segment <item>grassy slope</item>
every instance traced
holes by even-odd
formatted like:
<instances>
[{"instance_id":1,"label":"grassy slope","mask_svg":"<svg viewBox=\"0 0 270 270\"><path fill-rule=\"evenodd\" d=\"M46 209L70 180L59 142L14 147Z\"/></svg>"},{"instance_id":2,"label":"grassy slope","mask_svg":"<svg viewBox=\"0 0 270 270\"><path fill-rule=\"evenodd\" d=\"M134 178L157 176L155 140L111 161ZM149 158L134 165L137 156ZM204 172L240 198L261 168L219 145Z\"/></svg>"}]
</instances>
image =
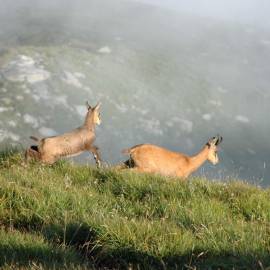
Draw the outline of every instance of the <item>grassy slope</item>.
<instances>
[{"instance_id":1,"label":"grassy slope","mask_svg":"<svg viewBox=\"0 0 270 270\"><path fill-rule=\"evenodd\" d=\"M21 165L21 158L18 153L7 157L2 156L0 164L0 266L6 269L15 268L49 269L62 267L81 269L101 267L143 269L179 269L191 267L206 269L230 269L263 268L270 265L270 189L263 190L240 182L215 183L200 179L193 179L185 183L154 176L133 174L129 172L117 172L110 169L98 170L84 166L71 165L67 162L61 162L54 166L49 167L32 164L26 168Z\"/></svg>"}]
</instances>

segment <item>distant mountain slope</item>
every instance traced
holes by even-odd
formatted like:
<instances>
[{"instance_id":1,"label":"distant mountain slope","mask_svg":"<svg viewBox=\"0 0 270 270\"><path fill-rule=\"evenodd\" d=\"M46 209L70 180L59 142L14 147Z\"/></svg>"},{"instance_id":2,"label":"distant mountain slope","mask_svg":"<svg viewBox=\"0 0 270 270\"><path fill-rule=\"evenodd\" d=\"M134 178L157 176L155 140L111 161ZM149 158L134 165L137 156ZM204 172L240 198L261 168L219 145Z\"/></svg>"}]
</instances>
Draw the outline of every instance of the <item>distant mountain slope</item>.
<instances>
[{"instance_id":1,"label":"distant mountain slope","mask_svg":"<svg viewBox=\"0 0 270 270\"><path fill-rule=\"evenodd\" d=\"M101 99L103 124L98 130L98 142L104 158L109 163L115 163L122 159L120 149L137 143L148 142L159 144L176 151L182 151L193 154L212 136L220 132L224 137L224 142L221 146L221 163L216 167L205 166L200 173L216 178L222 178L236 175L251 180L264 179L263 184L269 183L270 172L269 165L270 146L268 142L270 127L268 116L270 97L269 85L270 33L247 26L235 25L174 13L164 9L136 3L120 2L112 4L108 1L86 1L79 4L68 2L64 7L52 2L44 7L42 2L33 3L30 9L23 4L14 9L6 4L6 11L0 19L1 24L0 37L0 122L1 136L0 140L3 147L11 142L25 146L30 144L28 135L48 136L66 131L81 124L85 112L84 105L86 99L93 104Z\"/></svg>"}]
</instances>

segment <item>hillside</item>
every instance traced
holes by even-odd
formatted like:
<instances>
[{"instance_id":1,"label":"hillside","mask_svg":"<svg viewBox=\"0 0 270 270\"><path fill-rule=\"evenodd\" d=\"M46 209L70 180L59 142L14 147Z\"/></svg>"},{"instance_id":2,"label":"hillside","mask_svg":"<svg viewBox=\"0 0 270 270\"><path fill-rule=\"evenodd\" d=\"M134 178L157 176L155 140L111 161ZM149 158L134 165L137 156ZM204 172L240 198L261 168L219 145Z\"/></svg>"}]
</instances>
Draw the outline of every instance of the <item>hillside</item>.
<instances>
[{"instance_id":1,"label":"hillside","mask_svg":"<svg viewBox=\"0 0 270 270\"><path fill-rule=\"evenodd\" d=\"M196 269L252 269L264 269L270 265L269 253L270 249L270 189L263 189L234 180L224 183L195 178L186 182L154 176L131 173L127 171L118 172L112 169L97 169L87 166L74 165L64 161L50 167L32 163L26 167L21 164L21 155L17 153L2 153L0 163L0 267L4 269L96 269L100 268L113 269Z\"/></svg>"},{"instance_id":2,"label":"hillside","mask_svg":"<svg viewBox=\"0 0 270 270\"><path fill-rule=\"evenodd\" d=\"M269 187L270 169L268 162L270 149L268 136L270 129L268 118L270 100L269 83L270 35L269 31L251 26L205 18L131 1L88 0L62 1L21 0L15 4L4 0L0 12L0 112L0 150L11 144L29 146L29 135L44 137L62 133L80 125L86 112L84 104L87 99L93 106L99 99L102 103L102 124L97 131L97 143L101 150L103 159L110 163L118 163L122 158L121 149L140 143L154 143L174 150L192 154L198 151L207 140L218 133L224 137L224 143L221 147L221 163L214 169L206 165L197 175L207 175L210 179L223 178L227 175L233 175ZM79 160L84 162L88 159L84 156Z\"/></svg>"}]
</instances>

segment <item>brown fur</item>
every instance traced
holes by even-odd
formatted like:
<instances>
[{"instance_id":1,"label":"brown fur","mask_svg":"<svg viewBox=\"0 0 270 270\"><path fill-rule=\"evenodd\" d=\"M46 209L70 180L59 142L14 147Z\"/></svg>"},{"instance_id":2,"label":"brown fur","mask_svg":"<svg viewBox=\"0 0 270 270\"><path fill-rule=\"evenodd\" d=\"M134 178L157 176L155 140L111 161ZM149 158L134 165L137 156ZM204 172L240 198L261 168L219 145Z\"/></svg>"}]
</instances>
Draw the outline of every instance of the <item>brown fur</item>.
<instances>
[{"instance_id":1,"label":"brown fur","mask_svg":"<svg viewBox=\"0 0 270 270\"><path fill-rule=\"evenodd\" d=\"M88 151L93 153L97 166L100 166L101 161L97 146L92 145L95 139L95 125L101 123L99 113L100 103L93 108L87 103L87 107L88 111L83 125L75 129L70 132L62 134L62 135L44 138L40 140L33 136L29 137L38 142L38 146L32 146L26 150L25 155L25 160L28 161L31 159L39 160L46 164L52 164L62 157L66 157L78 155L84 151Z\"/></svg>"},{"instance_id":2,"label":"brown fur","mask_svg":"<svg viewBox=\"0 0 270 270\"><path fill-rule=\"evenodd\" d=\"M130 154L130 159L125 162L126 167L132 168L132 169L140 172L155 173L167 176L176 176L182 178L187 178L191 173L195 171L207 160L208 160L214 164L218 163L217 149L217 145L222 141L222 137L217 136L211 139L202 149L197 155L193 156L188 156L182 153L173 152L164 148L154 145L149 144L145 144L137 145L129 149L122 150L124 154Z\"/></svg>"}]
</instances>

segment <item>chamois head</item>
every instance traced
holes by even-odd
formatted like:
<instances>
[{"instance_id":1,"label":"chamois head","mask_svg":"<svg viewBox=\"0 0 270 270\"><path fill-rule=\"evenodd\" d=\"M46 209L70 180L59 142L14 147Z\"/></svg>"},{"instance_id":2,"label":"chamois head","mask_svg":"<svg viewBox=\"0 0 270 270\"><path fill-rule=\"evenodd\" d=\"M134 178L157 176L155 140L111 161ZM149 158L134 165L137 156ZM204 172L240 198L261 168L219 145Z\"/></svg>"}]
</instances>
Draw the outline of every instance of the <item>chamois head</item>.
<instances>
[{"instance_id":1,"label":"chamois head","mask_svg":"<svg viewBox=\"0 0 270 270\"><path fill-rule=\"evenodd\" d=\"M94 125L100 125L101 123L100 113L99 110L101 105L100 101L95 107L92 108L89 104L87 100L86 104L88 112L87 114L87 118L90 117L91 117L92 120Z\"/></svg>"},{"instance_id":2,"label":"chamois head","mask_svg":"<svg viewBox=\"0 0 270 270\"><path fill-rule=\"evenodd\" d=\"M218 149L218 145L222 142L223 138L219 135L217 135L209 140L206 145L207 145L208 149L209 149L207 159L214 165L216 165L219 161L218 155L217 153Z\"/></svg>"}]
</instances>

